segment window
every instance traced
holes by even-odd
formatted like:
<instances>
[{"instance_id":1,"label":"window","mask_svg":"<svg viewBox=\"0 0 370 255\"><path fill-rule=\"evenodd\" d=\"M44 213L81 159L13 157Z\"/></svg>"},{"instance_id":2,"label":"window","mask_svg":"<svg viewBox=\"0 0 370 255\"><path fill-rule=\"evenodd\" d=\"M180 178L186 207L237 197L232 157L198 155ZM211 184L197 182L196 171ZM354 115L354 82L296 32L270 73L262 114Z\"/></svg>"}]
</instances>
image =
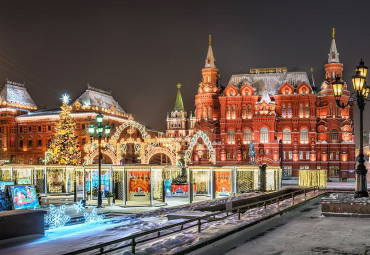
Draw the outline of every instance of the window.
<instances>
[{"instance_id":1,"label":"window","mask_svg":"<svg viewBox=\"0 0 370 255\"><path fill-rule=\"evenodd\" d=\"M3 146L3 140L0 140L0 148L4 147Z\"/></svg>"},{"instance_id":2,"label":"window","mask_svg":"<svg viewBox=\"0 0 370 255\"><path fill-rule=\"evenodd\" d=\"M232 119L235 119L236 117L236 110L234 105L232 108Z\"/></svg>"},{"instance_id":3,"label":"window","mask_svg":"<svg viewBox=\"0 0 370 255\"><path fill-rule=\"evenodd\" d=\"M29 130L30 133L32 131L32 127L30 125Z\"/></svg>"},{"instance_id":4,"label":"window","mask_svg":"<svg viewBox=\"0 0 370 255\"><path fill-rule=\"evenodd\" d=\"M33 165L33 158L30 158L29 160L29 164L32 165Z\"/></svg>"},{"instance_id":5,"label":"window","mask_svg":"<svg viewBox=\"0 0 370 255\"><path fill-rule=\"evenodd\" d=\"M250 104L248 107L248 118L251 118L252 116L252 112Z\"/></svg>"},{"instance_id":6,"label":"window","mask_svg":"<svg viewBox=\"0 0 370 255\"><path fill-rule=\"evenodd\" d=\"M290 129L286 128L288 129L284 129L283 132L283 143L286 144L291 144L291 133Z\"/></svg>"},{"instance_id":7,"label":"window","mask_svg":"<svg viewBox=\"0 0 370 255\"><path fill-rule=\"evenodd\" d=\"M263 143L268 143L268 129L266 127L262 127L264 128L261 128L260 133L260 142Z\"/></svg>"},{"instance_id":8,"label":"window","mask_svg":"<svg viewBox=\"0 0 370 255\"><path fill-rule=\"evenodd\" d=\"M300 143L303 144L308 144L308 130L306 128L302 128L304 129L301 129L300 134Z\"/></svg>"},{"instance_id":9,"label":"window","mask_svg":"<svg viewBox=\"0 0 370 255\"><path fill-rule=\"evenodd\" d=\"M82 129L85 130L86 128L85 124L82 124Z\"/></svg>"},{"instance_id":10,"label":"window","mask_svg":"<svg viewBox=\"0 0 370 255\"><path fill-rule=\"evenodd\" d=\"M286 158L286 152L284 151L282 152L283 156L284 161Z\"/></svg>"},{"instance_id":11,"label":"window","mask_svg":"<svg viewBox=\"0 0 370 255\"><path fill-rule=\"evenodd\" d=\"M306 153L306 159L309 160L310 158L310 152L308 150Z\"/></svg>"},{"instance_id":12,"label":"window","mask_svg":"<svg viewBox=\"0 0 370 255\"><path fill-rule=\"evenodd\" d=\"M22 149L23 147L23 140L21 140L19 144L21 145L19 145Z\"/></svg>"},{"instance_id":13,"label":"window","mask_svg":"<svg viewBox=\"0 0 370 255\"><path fill-rule=\"evenodd\" d=\"M28 146L29 148L32 147L33 143L32 140L29 140L28 142Z\"/></svg>"},{"instance_id":14,"label":"window","mask_svg":"<svg viewBox=\"0 0 370 255\"><path fill-rule=\"evenodd\" d=\"M286 118L286 106L284 105L283 104L282 113L283 118Z\"/></svg>"},{"instance_id":15,"label":"window","mask_svg":"<svg viewBox=\"0 0 370 255\"><path fill-rule=\"evenodd\" d=\"M329 169L329 176L332 177L339 177L339 167L335 166L330 166Z\"/></svg>"},{"instance_id":16,"label":"window","mask_svg":"<svg viewBox=\"0 0 370 255\"><path fill-rule=\"evenodd\" d=\"M228 144L235 144L235 134L234 130L229 130L228 133L227 138Z\"/></svg>"},{"instance_id":17,"label":"window","mask_svg":"<svg viewBox=\"0 0 370 255\"><path fill-rule=\"evenodd\" d=\"M249 129L245 129L243 132L243 143L245 144L249 144L251 140L251 131Z\"/></svg>"},{"instance_id":18,"label":"window","mask_svg":"<svg viewBox=\"0 0 370 255\"><path fill-rule=\"evenodd\" d=\"M288 117L291 118L292 116L292 112L291 105L288 105Z\"/></svg>"},{"instance_id":19,"label":"window","mask_svg":"<svg viewBox=\"0 0 370 255\"><path fill-rule=\"evenodd\" d=\"M306 106L305 113L307 119L310 115L309 112L309 106L307 103Z\"/></svg>"},{"instance_id":20,"label":"window","mask_svg":"<svg viewBox=\"0 0 370 255\"><path fill-rule=\"evenodd\" d=\"M299 153L299 159L302 160L303 158L303 152L301 150Z\"/></svg>"},{"instance_id":21,"label":"window","mask_svg":"<svg viewBox=\"0 0 370 255\"><path fill-rule=\"evenodd\" d=\"M48 131L51 131L51 125L48 125Z\"/></svg>"},{"instance_id":22,"label":"window","mask_svg":"<svg viewBox=\"0 0 370 255\"><path fill-rule=\"evenodd\" d=\"M231 114L230 113L230 106L227 106L227 111L226 118L229 119L230 119Z\"/></svg>"},{"instance_id":23,"label":"window","mask_svg":"<svg viewBox=\"0 0 370 255\"><path fill-rule=\"evenodd\" d=\"M211 108L208 108L208 119L211 119Z\"/></svg>"},{"instance_id":24,"label":"window","mask_svg":"<svg viewBox=\"0 0 370 255\"><path fill-rule=\"evenodd\" d=\"M329 152L329 160L333 160L334 158L334 152Z\"/></svg>"},{"instance_id":25,"label":"window","mask_svg":"<svg viewBox=\"0 0 370 255\"><path fill-rule=\"evenodd\" d=\"M43 165L43 160L40 156L40 158L38 158L38 165Z\"/></svg>"},{"instance_id":26,"label":"window","mask_svg":"<svg viewBox=\"0 0 370 255\"><path fill-rule=\"evenodd\" d=\"M247 114L246 110L246 106L243 106L242 111L242 118L245 119Z\"/></svg>"},{"instance_id":27,"label":"window","mask_svg":"<svg viewBox=\"0 0 370 255\"><path fill-rule=\"evenodd\" d=\"M41 126L38 126L38 131L41 132Z\"/></svg>"},{"instance_id":28,"label":"window","mask_svg":"<svg viewBox=\"0 0 370 255\"><path fill-rule=\"evenodd\" d=\"M335 105L335 116L333 117L337 118L338 116L338 107L339 106Z\"/></svg>"},{"instance_id":29,"label":"window","mask_svg":"<svg viewBox=\"0 0 370 255\"><path fill-rule=\"evenodd\" d=\"M82 141L82 145L86 144L86 138L83 138Z\"/></svg>"},{"instance_id":30,"label":"window","mask_svg":"<svg viewBox=\"0 0 370 255\"><path fill-rule=\"evenodd\" d=\"M38 147L41 147L42 145L42 140L38 140Z\"/></svg>"},{"instance_id":31,"label":"window","mask_svg":"<svg viewBox=\"0 0 370 255\"><path fill-rule=\"evenodd\" d=\"M292 166L284 166L283 169L283 176L292 176Z\"/></svg>"},{"instance_id":32,"label":"window","mask_svg":"<svg viewBox=\"0 0 370 255\"><path fill-rule=\"evenodd\" d=\"M332 118L333 116L333 107L331 104L329 107L329 118Z\"/></svg>"},{"instance_id":33,"label":"window","mask_svg":"<svg viewBox=\"0 0 370 255\"><path fill-rule=\"evenodd\" d=\"M309 170L309 166L300 166L300 170Z\"/></svg>"},{"instance_id":34,"label":"window","mask_svg":"<svg viewBox=\"0 0 370 255\"><path fill-rule=\"evenodd\" d=\"M203 108L203 119L207 119L207 115L206 108Z\"/></svg>"},{"instance_id":35,"label":"window","mask_svg":"<svg viewBox=\"0 0 370 255\"><path fill-rule=\"evenodd\" d=\"M227 152L226 157L228 159L230 159L230 152Z\"/></svg>"},{"instance_id":36,"label":"window","mask_svg":"<svg viewBox=\"0 0 370 255\"><path fill-rule=\"evenodd\" d=\"M336 129L332 129L330 133L330 143L338 143L338 131Z\"/></svg>"},{"instance_id":37,"label":"window","mask_svg":"<svg viewBox=\"0 0 370 255\"><path fill-rule=\"evenodd\" d=\"M304 105L300 104L299 109L299 117L302 118L303 118L303 106Z\"/></svg>"},{"instance_id":38,"label":"window","mask_svg":"<svg viewBox=\"0 0 370 255\"><path fill-rule=\"evenodd\" d=\"M292 151L289 151L289 159L292 159Z\"/></svg>"}]
</instances>

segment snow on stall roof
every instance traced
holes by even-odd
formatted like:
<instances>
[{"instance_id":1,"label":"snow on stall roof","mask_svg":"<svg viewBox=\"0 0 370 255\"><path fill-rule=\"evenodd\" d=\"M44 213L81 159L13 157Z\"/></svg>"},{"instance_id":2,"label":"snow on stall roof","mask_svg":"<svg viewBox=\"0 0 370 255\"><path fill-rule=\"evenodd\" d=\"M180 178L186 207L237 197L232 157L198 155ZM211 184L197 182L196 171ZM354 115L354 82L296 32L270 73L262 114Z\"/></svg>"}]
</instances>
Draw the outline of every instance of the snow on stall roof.
<instances>
[{"instance_id":1,"label":"snow on stall roof","mask_svg":"<svg viewBox=\"0 0 370 255\"><path fill-rule=\"evenodd\" d=\"M74 102L78 101L83 105L95 106L102 107L108 109L109 109L113 106L118 112L126 113L123 109L119 104L112 96L110 91L106 91L89 85L88 86L87 90Z\"/></svg>"},{"instance_id":2,"label":"snow on stall roof","mask_svg":"<svg viewBox=\"0 0 370 255\"><path fill-rule=\"evenodd\" d=\"M234 85L237 89L241 88L247 83L254 88L257 95L263 95L265 88L265 83L267 86L267 92L269 95L273 95L277 94L279 89L283 84L287 82L294 87L296 87L304 82L310 85L309 80L306 72L282 72L280 73L264 73L242 74L234 74L230 79L229 84Z\"/></svg>"},{"instance_id":3,"label":"snow on stall roof","mask_svg":"<svg viewBox=\"0 0 370 255\"><path fill-rule=\"evenodd\" d=\"M8 102L12 102L26 105L35 106L37 105L35 103L29 94L24 84L19 83L7 80L7 81L1 90L0 95L2 99L7 101Z\"/></svg>"}]
</instances>

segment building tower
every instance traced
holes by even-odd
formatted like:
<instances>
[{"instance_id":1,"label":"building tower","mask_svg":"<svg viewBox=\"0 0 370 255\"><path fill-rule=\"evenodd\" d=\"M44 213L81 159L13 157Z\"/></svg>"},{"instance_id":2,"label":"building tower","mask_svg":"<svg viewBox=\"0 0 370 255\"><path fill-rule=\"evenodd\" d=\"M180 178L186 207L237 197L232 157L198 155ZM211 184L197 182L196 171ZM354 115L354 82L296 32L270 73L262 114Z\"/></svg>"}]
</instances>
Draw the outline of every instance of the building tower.
<instances>
[{"instance_id":1,"label":"building tower","mask_svg":"<svg viewBox=\"0 0 370 255\"><path fill-rule=\"evenodd\" d=\"M335 79L336 76L338 76L342 79L343 64L339 62L339 54L337 50L335 39L335 28L332 28L332 40L330 50L328 56L328 63L326 64L325 65L326 79Z\"/></svg>"},{"instance_id":2,"label":"building tower","mask_svg":"<svg viewBox=\"0 0 370 255\"><path fill-rule=\"evenodd\" d=\"M196 128L201 129L205 125L212 129L216 126L220 117L220 108L219 99L220 91L218 85L219 70L216 68L215 61L211 44L211 35L209 35L209 44L207 56L205 62L205 66L202 70L202 81L199 85L198 93L195 97L196 115Z\"/></svg>"},{"instance_id":3,"label":"building tower","mask_svg":"<svg viewBox=\"0 0 370 255\"><path fill-rule=\"evenodd\" d=\"M185 137L187 134L187 114L184 108L182 97L180 89L181 88L181 84L180 83L176 85L178 89L174 108L170 115L167 116L167 125L166 136L169 137Z\"/></svg>"}]
</instances>

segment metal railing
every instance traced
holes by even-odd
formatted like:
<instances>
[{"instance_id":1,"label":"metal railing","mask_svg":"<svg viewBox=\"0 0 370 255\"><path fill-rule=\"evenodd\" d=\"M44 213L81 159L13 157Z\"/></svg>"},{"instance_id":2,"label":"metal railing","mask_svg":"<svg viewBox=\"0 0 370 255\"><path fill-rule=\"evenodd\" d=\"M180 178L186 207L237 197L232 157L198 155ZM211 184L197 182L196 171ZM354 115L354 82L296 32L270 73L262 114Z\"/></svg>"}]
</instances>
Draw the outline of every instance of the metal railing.
<instances>
[{"instance_id":1,"label":"metal railing","mask_svg":"<svg viewBox=\"0 0 370 255\"><path fill-rule=\"evenodd\" d=\"M311 188L306 188L291 192L268 199L233 208L229 210L224 210L203 216L162 227L135 234L101 244L63 254L66 255L74 255L97 250L99 254L105 254L126 248L131 246L131 252L135 254L137 244L143 243L169 235L183 231L190 228L197 227L199 234L202 230L202 224L207 223L210 221L215 221L222 220L236 214L239 221L241 217L241 213L253 208L262 207L267 208L267 205L277 203L278 205L282 201L291 198L294 205L294 198L298 195L304 194L304 200L306 200L308 192L313 192L315 193L319 191L319 187L313 187ZM106 247L124 242L126 243L109 249L105 249ZM220 217L215 217L222 214L227 214ZM167 231L172 229L174 231ZM147 238L144 236L150 236Z\"/></svg>"}]
</instances>

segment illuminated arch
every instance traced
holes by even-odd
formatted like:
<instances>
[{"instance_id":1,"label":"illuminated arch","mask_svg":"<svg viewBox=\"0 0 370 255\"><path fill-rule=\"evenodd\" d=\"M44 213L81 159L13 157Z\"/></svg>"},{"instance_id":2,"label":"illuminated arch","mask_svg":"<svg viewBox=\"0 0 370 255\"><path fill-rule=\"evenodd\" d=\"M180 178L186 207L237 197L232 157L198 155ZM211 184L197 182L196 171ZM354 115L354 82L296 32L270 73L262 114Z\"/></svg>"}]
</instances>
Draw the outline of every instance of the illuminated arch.
<instances>
[{"instance_id":1,"label":"illuminated arch","mask_svg":"<svg viewBox=\"0 0 370 255\"><path fill-rule=\"evenodd\" d=\"M112 152L108 150L109 151L102 151L102 155L103 154L107 156L111 159L113 164L115 165L119 165L119 161L120 161ZM92 165L93 163L93 159L98 156L98 151L94 151L93 153L88 156L85 157L87 166L88 165Z\"/></svg>"},{"instance_id":2,"label":"illuminated arch","mask_svg":"<svg viewBox=\"0 0 370 255\"><path fill-rule=\"evenodd\" d=\"M208 149L210 154L210 161L214 164L216 164L216 155L215 151L212 146L211 141L210 141L208 136L202 131L199 131L192 137L189 148L186 150L184 159L185 163L186 166L188 162L189 162L192 154L192 151L197 142L198 138L202 138Z\"/></svg>"},{"instance_id":3,"label":"illuminated arch","mask_svg":"<svg viewBox=\"0 0 370 255\"><path fill-rule=\"evenodd\" d=\"M133 127L137 128L140 132L144 140L151 137L146 133L145 126L144 126L139 123L135 121L132 118L120 125L117 129L115 133L112 137L112 139L118 140L120 135L125 128L129 127Z\"/></svg>"},{"instance_id":4,"label":"illuminated arch","mask_svg":"<svg viewBox=\"0 0 370 255\"><path fill-rule=\"evenodd\" d=\"M178 161L178 154L169 148L165 147L155 147L146 152L142 161L143 164L149 164L150 160L154 155L159 154L164 154L169 157L171 161L171 165L176 166Z\"/></svg>"},{"instance_id":5,"label":"illuminated arch","mask_svg":"<svg viewBox=\"0 0 370 255\"><path fill-rule=\"evenodd\" d=\"M261 157L261 158L256 159L255 163L257 164L261 164L266 163L266 164L271 163L275 163L275 161L273 159L265 157Z\"/></svg>"}]
</instances>

